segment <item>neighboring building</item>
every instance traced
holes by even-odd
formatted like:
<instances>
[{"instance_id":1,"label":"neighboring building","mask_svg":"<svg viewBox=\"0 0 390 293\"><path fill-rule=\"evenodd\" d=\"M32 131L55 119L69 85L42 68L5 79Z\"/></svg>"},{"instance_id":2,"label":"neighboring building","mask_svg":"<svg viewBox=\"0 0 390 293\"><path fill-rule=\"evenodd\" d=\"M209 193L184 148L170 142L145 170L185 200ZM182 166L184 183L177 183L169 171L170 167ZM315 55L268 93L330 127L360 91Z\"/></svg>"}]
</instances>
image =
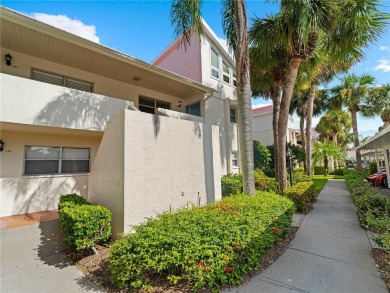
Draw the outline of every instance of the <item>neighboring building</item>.
<instances>
[{"instance_id":1,"label":"neighboring building","mask_svg":"<svg viewBox=\"0 0 390 293\"><path fill-rule=\"evenodd\" d=\"M137 224L158 212L184 207L190 202L196 204L200 195L201 204L221 198L220 177L226 172L234 159L226 153L227 148L237 152L237 140L221 135L236 130L233 114L225 119L224 114L230 111L229 98L233 99L233 86L224 84L230 91L227 97L213 94L213 89L198 80L194 81L53 27L1 6L0 10L1 24L1 111L0 116L1 138L5 148L0 152L1 168L0 177L1 199L1 216L5 216L56 209L60 194L78 193L96 203L106 205L113 213L113 233L128 232L131 225ZM229 61L229 77L232 84L234 78L230 59L220 53L220 49L217 45L219 65ZM219 72L221 80L225 75L222 66Z\"/></svg>"},{"instance_id":2,"label":"neighboring building","mask_svg":"<svg viewBox=\"0 0 390 293\"><path fill-rule=\"evenodd\" d=\"M348 160L352 160L350 161L356 162L356 148L354 147L349 147L351 148L347 148L346 159Z\"/></svg>"},{"instance_id":3,"label":"neighboring building","mask_svg":"<svg viewBox=\"0 0 390 293\"><path fill-rule=\"evenodd\" d=\"M313 150L315 144L316 142L317 144L319 135L318 134L315 130L315 128L311 128L311 145ZM302 145L302 141L300 131L298 131L297 130L296 135L297 144Z\"/></svg>"},{"instance_id":4,"label":"neighboring building","mask_svg":"<svg viewBox=\"0 0 390 293\"><path fill-rule=\"evenodd\" d=\"M259 141L263 146L273 145L274 141L273 136L273 128L272 124L273 112L273 105L267 105L269 106L264 106L252 109L252 125L253 139ZM290 114L289 116L287 128L287 143L291 142L293 144L297 144L296 132L293 118Z\"/></svg>"},{"instance_id":5,"label":"neighboring building","mask_svg":"<svg viewBox=\"0 0 390 293\"><path fill-rule=\"evenodd\" d=\"M181 38L176 40L151 63L155 65L186 77L215 89L214 93L205 99L201 99L186 107L186 113L197 115L199 107L209 110L204 114L206 123L214 124L219 126L221 140L220 141L221 165L223 174L239 172L239 167L240 163L239 156L237 134L237 116L236 79L235 62L229 54L228 50L203 19L202 19L204 34L200 42L197 36L193 35L190 44L185 48L180 46Z\"/></svg>"}]
</instances>

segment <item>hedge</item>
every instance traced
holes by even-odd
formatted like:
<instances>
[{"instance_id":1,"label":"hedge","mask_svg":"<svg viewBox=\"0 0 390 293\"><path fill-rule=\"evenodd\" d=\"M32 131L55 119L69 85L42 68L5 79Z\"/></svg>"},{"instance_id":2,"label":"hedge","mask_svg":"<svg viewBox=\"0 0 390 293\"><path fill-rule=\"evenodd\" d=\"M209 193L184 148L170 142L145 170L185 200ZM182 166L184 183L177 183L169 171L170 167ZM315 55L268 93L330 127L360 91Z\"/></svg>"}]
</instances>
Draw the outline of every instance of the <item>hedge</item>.
<instances>
[{"instance_id":1,"label":"hedge","mask_svg":"<svg viewBox=\"0 0 390 293\"><path fill-rule=\"evenodd\" d=\"M324 166L313 166L314 171L314 175L326 175L326 171Z\"/></svg>"},{"instance_id":2,"label":"hedge","mask_svg":"<svg viewBox=\"0 0 390 293\"><path fill-rule=\"evenodd\" d=\"M316 194L315 185L311 182L300 182L291 187L286 188L283 193L286 197L293 201L297 211L300 212L306 212L310 210L312 206L312 205L316 198Z\"/></svg>"},{"instance_id":3,"label":"hedge","mask_svg":"<svg viewBox=\"0 0 390 293\"><path fill-rule=\"evenodd\" d=\"M364 181L358 172L354 170L345 170L344 175L347 183L347 187L352 199L356 205L358 217L362 225L379 234L373 240L379 245L386 248L390 248L390 198L384 196L378 193L368 182Z\"/></svg>"},{"instance_id":4,"label":"hedge","mask_svg":"<svg viewBox=\"0 0 390 293\"><path fill-rule=\"evenodd\" d=\"M64 232L66 241L69 247L80 251L88 248L93 250L97 243L108 240L111 235L111 228L110 224L111 220L111 212L106 208L102 206L92 204L82 197L76 194L62 195L58 206L60 225L61 230Z\"/></svg>"},{"instance_id":5,"label":"hedge","mask_svg":"<svg viewBox=\"0 0 390 293\"><path fill-rule=\"evenodd\" d=\"M286 232L290 229L294 207L292 202L273 193L256 192L256 196L249 196L241 194L226 197L221 202L210 204L205 207L194 207L160 215L155 219L134 227L134 233L129 234L112 245L109 263L113 283L122 288L134 289L139 288L149 289L149 278L155 278L156 274L165 277L173 283L181 282L188 283L194 291L207 287L217 291L222 284L239 284L246 273L259 267L259 263L268 248Z\"/></svg>"}]
</instances>

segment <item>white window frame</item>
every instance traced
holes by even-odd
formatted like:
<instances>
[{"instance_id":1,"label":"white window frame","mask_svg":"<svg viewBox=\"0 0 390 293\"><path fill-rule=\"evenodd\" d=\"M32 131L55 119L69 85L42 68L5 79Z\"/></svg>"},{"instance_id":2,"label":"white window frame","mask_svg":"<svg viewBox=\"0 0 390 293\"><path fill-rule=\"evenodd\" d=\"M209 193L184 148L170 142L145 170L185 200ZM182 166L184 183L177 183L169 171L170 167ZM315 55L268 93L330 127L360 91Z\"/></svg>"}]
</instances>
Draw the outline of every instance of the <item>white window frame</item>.
<instances>
[{"instance_id":1,"label":"white window frame","mask_svg":"<svg viewBox=\"0 0 390 293\"><path fill-rule=\"evenodd\" d=\"M222 81L225 83L230 85L231 83L231 69L229 65L226 61L222 60ZM228 82L227 83L224 79L224 77L227 77L228 78ZM226 67L228 71L227 73L224 71L225 67Z\"/></svg>"},{"instance_id":2,"label":"white window frame","mask_svg":"<svg viewBox=\"0 0 390 293\"><path fill-rule=\"evenodd\" d=\"M229 112L230 118L230 122L236 124L237 124L237 109L232 107L230 107ZM232 110L234 111L234 115L232 115ZM232 121L232 117L234 117L234 121Z\"/></svg>"},{"instance_id":3,"label":"white window frame","mask_svg":"<svg viewBox=\"0 0 390 293\"><path fill-rule=\"evenodd\" d=\"M191 106L193 106L197 104L199 104L200 109L200 113L199 117L202 117L202 104L200 100L197 101L188 105L186 105L185 110L186 110L186 114L192 115L195 116L199 116L194 114L188 113L187 114L187 110L191 110Z\"/></svg>"},{"instance_id":4,"label":"white window frame","mask_svg":"<svg viewBox=\"0 0 390 293\"><path fill-rule=\"evenodd\" d=\"M232 86L235 87L237 86L236 72L232 70Z\"/></svg>"},{"instance_id":5,"label":"white window frame","mask_svg":"<svg viewBox=\"0 0 390 293\"><path fill-rule=\"evenodd\" d=\"M231 154L231 161L232 167L238 167L238 151L232 151Z\"/></svg>"},{"instance_id":6,"label":"white window frame","mask_svg":"<svg viewBox=\"0 0 390 293\"><path fill-rule=\"evenodd\" d=\"M49 175L70 174L88 174L90 173L91 161L91 148L81 147L66 147L54 146L50 146L44 145L46 146L39 145L41 146L33 145L26 145L24 148L23 169L23 175L26 176L34 176ZM67 149L65 148L74 149L84 149L89 151L89 157L88 159L84 159L81 161L88 161L88 171L84 172L61 172L62 170L62 161L73 161L70 159L63 159L63 149ZM51 161L58 161L58 169L56 173L48 173L30 174L26 174L26 161L46 161L44 160ZM59 148L59 154L58 159L26 159L27 148L31 148L32 147L40 147ZM74 160L78 162L78 159L73 159Z\"/></svg>"},{"instance_id":7,"label":"white window frame","mask_svg":"<svg viewBox=\"0 0 390 293\"><path fill-rule=\"evenodd\" d=\"M152 107L148 105L144 105L140 103L140 99L144 98L145 99L154 100L154 106L153 108L154 110L157 109L157 102L160 102L168 104L170 106L166 109L170 110L171 108L171 103L167 101L161 100L146 96L142 95L139 95L138 102L138 108L139 110L139 106L146 107L152 109ZM144 112L140 110L140 111L144 113L148 113L149 112Z\"/></svg>"},{"instance_id":8,"label":"white window frame","mask_svg":"<svg viewBox=\"0 0 390 293\"><path fill-rule=\"evenodd\" d=\"M216 50L212 47L210 47L210 74L211 78L213 78L219 80L221 79L221 56L219 55L217 50ZM212 52L213 52L217 55L218 67L219 68L217 68L212 65ZM212 72L213 72L214 69L218 74L218 77L213 76Z\"/></svg>"}]
</instances>

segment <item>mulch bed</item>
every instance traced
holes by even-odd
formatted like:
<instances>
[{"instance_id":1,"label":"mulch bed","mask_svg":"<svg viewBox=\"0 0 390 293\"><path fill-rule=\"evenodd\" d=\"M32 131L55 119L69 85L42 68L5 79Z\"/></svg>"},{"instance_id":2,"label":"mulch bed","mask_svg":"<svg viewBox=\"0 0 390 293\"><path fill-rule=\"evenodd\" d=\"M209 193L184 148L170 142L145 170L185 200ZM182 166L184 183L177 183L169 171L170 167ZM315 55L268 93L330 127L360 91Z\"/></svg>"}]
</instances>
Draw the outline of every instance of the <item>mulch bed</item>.
<instances>
[{"instance_id":1,"label":"mulch bed","mask_svg":"<svg viewBox=\"0 0 390 293\"><path fill-rule=\"evenodd\" d=\"M390 250L381 249L375 248L371 249L371 253L375 260L379 270L381 274L381 278L383 279L387 286L388 291L390 292Z\"/></svg>"},{"instance_id":2,"label":"mulch bed","mask_svg":"<svg viewBox=\"0 0 390 293\"><path fill-rule=\"evenodd\" d=\"M112 284L110 279L111 275L108 264L108 259L110 251L108 247L99 245L97 248L98 253L97 255L90 253L77 253L73 251L69 251L67 255L72 261L78 269L85 273L92 282L109 292L129 292L126 290L121 290ZM278 259L278 258L287 248L289 244L294 238L298 228L292 227L290 231L271 247L267 250L266 255L261 261L259 270L249 272L244 279L244 283L249 281L253 277L261 273L274 262ZM163 292L170 293L192 292L190 286L184 282L174 285L168 282L165 275L155 275L150 284L153 288L150 292L157 293ZM206 289L199 292L212 292Z\"/></svg>"}]
</instances>

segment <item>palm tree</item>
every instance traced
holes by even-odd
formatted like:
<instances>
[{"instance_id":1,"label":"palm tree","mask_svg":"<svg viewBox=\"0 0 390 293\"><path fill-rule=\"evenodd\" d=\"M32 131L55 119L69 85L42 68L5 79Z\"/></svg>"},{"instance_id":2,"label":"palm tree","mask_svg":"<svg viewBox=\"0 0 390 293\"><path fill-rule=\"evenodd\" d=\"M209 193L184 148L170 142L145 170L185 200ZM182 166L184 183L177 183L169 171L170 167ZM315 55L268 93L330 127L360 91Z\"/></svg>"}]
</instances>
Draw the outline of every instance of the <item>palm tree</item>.
<instances>
[{"instance_id":1,"label":"palm tree","mask_svg":"<svg viewBox=\"0 0 390 293\"><path fill-rule=\"evenodd\" d=\"M330 158L331 159L339 160L343 160L344 156L342 150L338 147L332 142L324 143L318 142L314 147L312 155L313 160L317 163L321 161L323 161L324 166L325 170L325 175L329 174L328 173L329 168L328 167Z\"/></svg>"},{"instance_id":2,"label":"palm tree","mask_svg":"<svg viewBox=\"0 0 390 293\"><path fill-rule=\"evenodd\" d=\"M379 12L377 8L378 4L377 0L361 0L355 1L333 0L301 0L297 1L281 1L281 12L271 17L273 21L268 22L264 19L256 20L252 29L254 38L259 43L266 56L271 56L275 48L283 48L289 56L289 61L283 86L283 92L280 107L278 126L278 143L277 147L278 157L278 181L283 190L286 186L286 164L285 160L286 154L285 145L289 108L300 64L312 56L315 50L323 45L335 59L348 60L352 63L361 60L364 56L363 48L374 41L385 30L387 14ZM320 38L325 43L319 43Z\"/></svg>"},{"instance_id":3,"label":"palm tree","mask_svg":"<svg viewBox=\"0 0 390 293\"><path fill-rule=\"evenodd\" d=\"M243 189L247 194L254 194L254 176L252 126L251 119L251 99L250 76L249 50L248 47L248 23L245 4L245 0L222 0L222 19L224 32L227 38L227 42L229 46L235 54L237 77L238 124L238 131L241 159L242 163ZM201 11L202 0L173 0L172 4L170 17L176 36L182 38L182 45L189 44L191 37L194 33L199 37L203 35Z\"/></svg>"},{"instance_id":4,"label":"palm tree","mask_svg":"<svg viewBox=\"0 0 390 293\"><path fill-rule=\"evenodd\" d=\"M375 106L369 98L370 91L373 91L371 86L375 83L375 78L367 74L363 74L359 76L354 74L349 74L341 79L341 84L332 88L333 97L331 97L330 104L333 108L340 108L343 106L347 108L351 115L355 149L359 144L359 136L357 122L357 114L359 111L362 116L371 116ZM360 150L356 150L357 167L359 172L362 172L361 157Z\"/></svg>"}]
</instances>

